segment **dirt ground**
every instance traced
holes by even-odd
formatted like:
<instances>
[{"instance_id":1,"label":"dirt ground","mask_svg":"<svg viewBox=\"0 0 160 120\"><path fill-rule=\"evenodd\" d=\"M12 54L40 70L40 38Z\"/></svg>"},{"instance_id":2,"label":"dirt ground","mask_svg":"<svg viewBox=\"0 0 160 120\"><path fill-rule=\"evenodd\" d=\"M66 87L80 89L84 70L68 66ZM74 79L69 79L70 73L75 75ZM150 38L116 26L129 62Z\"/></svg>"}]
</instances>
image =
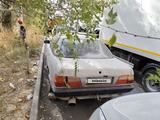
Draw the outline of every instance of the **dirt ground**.
<instances>
[{"instance_id":1,"label":"dirt ground","mask_svg":"<svg viewBox=\"0 0 160 120\"><path fill-rule=\"evenodd\" d=\"M50 91L48 77L48 73L46 69L43 70L42 83L40 97L40 120L63 120L60 109L59 109L57 105L52 102L54 101L49 100L48 97L49 89Z\"/></svg>"},{"instance_id":2,"label":"dirt ground","mask_svg":"<svg viewBox=\"0 0 160 120\"><path fill-rule=\"evenodd\" d=\"M0 31L0 120L28 120L33 94L34 85L36 81L36 78L38 66L39 54L40 50L36 49L40 49L40 45L42 40L42 36L41 32L39 32L37 28L32 27L28 27L30 28L27 28L27 36L26 40L30 48L30 59L29 63L30 69L30 73L28 77L27 72L27 66L26 51L22 42L19 38L18 33L14 30L9 32L7 31Z\"/></svg>"},{"instance_id":3,"label":"dirt ground","mask_svg":"<svg viewBox=\"0 0 160 120\"><path fill-rule=\"evenodd\" d=\"M0 63L0 120L28 120L29 116L30 109L33 92L34 85L36 81L37 63L38 56L37 58L33 58L30 63L30 73L29 77L27 76L26 71L26 65L22 63L24 62L19 61L15 61L12 63L10 63L10 61L5 60L1 58Z\"/></svg>"}]
</instances>

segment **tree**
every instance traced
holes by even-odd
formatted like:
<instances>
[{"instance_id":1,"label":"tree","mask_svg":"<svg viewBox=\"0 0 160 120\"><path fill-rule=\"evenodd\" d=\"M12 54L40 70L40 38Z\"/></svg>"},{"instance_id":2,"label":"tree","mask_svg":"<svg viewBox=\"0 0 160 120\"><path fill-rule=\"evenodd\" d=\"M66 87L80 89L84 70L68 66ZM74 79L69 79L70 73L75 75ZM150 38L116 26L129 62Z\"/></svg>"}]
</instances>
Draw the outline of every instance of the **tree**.
<instances>
[{"instance_id":1,"label":"tree","mask_svg":"<svg viewBox=\"0 0 160 120\"><path fill-rule=\"evenodd\" d=\"M70 43L69 47L73 50L73 57L75 58L79 57L77 55L76 48L74 47L74 43L75 41L80 42L80 37L79 39L78 33L79 29L83 26L85 27L86 37L87 42L93 41L96 39L97 35L95 34L95 30L98 25L101 21L101 17L103 16L103 12L105 8L108 8L109 12L108 13L108 18L106 18L107 25L108 24L114 24L116 20L117 14L117 13L113 11L113 5L117 3L117 0L58 0L57 4L54 5L54 7L55 11L59 11L62 12L60 25L62 26L63 24L63 27L60 27L60 32L61 34L65 34ZM111 47L116 40L116 36L114 34L113 37L111 39L110 45ZM53 16L51 12L49 15L49 16ZM53 45L56 49L58 47L54 45ZM79 25L82 24L82 26Z\"/></svg>"},{"instance_id":2,"label":"tree","mask_svg":"<svg viewBox=\"0 0 160 120\"><path fill-rule=\"evenodd\" d=\"M64 27L62 27L60 31L62 34L66 34L67 38L73 42L76 40L80 41L79 40L77 33L81 26L78 24L82 23L85 27L86 31L86 37L88 41L93 41L96 37L95 33L94 31L97 26L101 20L102 15L105 8L108 8L109 12L108 11L108 16L106 19L106 23L110 25L115 23L117 15L117 13L113 11L113 5L117 3L117 0L57 0L57 2L52 4L52 0L32 0L32 3L28 0L0 0L1 4L6 10L3 12L2 17L2 25L6 28L10 28L11 26L11 11L7 9L13 6L13 10L16 12L21 9L23 14L29 18L28 20L27 18L27 23L35 24L36 25L45 28L47 20L49 16L55 16L55 12L57 11L61 11L63 15L63 19L61 21L61 25L62 23ZM112 40L110 46L114 41L115 43L115 35L114 35L111 40ZM72 34L73 31L75 31L75 34Z\"/></svg>"},{"instance_id":3,"label":"tree","mask_svg":"<svg viewBox=\"0 0 160 120\"><path fill-rule=\"evenodd\" d=\"M110 9L108 20L105 21L110 21L107 23L114 24L117 14L113 11L112 6L117 3L117 0L59 0L57 6L57 8L61 8L60 9L63 14L63 25L65 26L63 30L62 28L62 33L64 33L67 35L68 39L73 40L78 39L77 34L74 34L74 36L71 36L71 32L73 29L77 32L78 31L80 27L79 24L82 23L85 27L87 35L87 39L89 40L93 40L96 36L94 33L96 27L98 27L98 25L101 20L102 19L100 19L103 14L104 8L106 8Z\"/></svg>"},{"instance_id":4,"label":"tree","mask_svg":"<svg viewBox=\"0 0 160 120\"><path fill-rule=\"evenodd\" d=\"M8 9L12 6L11 5L15 3L15 0L0 0L0 3L2 7L4 10L3 9L1 18L2 26L7 29L11 29L12 27L12 14L10 10Z\"/></svg>"},{"instance_id":5,"label":"tree","mask_svg":"<svg viewBox=\"0 0 160 120\"><path fill-rule=\"evenodd\" d=\"M106 18L106 22L109 24L114 24L116 20L115 20L117 16L117 13L113 11L113 5L117 3L117 0L57 0L57 2L53 4L51 0L45 0L47 1L41 0L32 0L32 5L29 1L23 0L17 0L16 5L17 7L21 6L25 15L30 16L32 22L32 18L33 20L32 24L35 24L45 28L47 20L50 16L54 16L56 19L56 23L64 26L60 28L60 30L61 34L65 34L70 41L71 42L71 46L69 47L73 47L73 42L78 41L79 41L78 32L81 26L78 24L82 23L85 27L86 31L86 37L87 41L92 41L96 39L95 29L101 20L100 18L101 18L103 14L104 8L108 8L110 10L108 14L108 18ZM56 18L55 14L58 10L62 13L62 17L60 18ZM110 46L114 43L116 38L114 34L111 39ZM76 58L76 51L74 55ZM74 31L74 34L71 33Z\"/></svg>"},{"instance_id":6,"label":"tree","mask_svg":"<svg viewBox=\"0 0 160 120\"><path fill-rule=\"evenodd\" d=\"M63 24L63 27L60 27L60 32L61 34L65 34L68 40L69 40L69 45L66 47L69 47L71 49L72 53L71 53L73 58L75 59L75 75L76 77L78 67L77 64L78 53L77 46L75 49L74 44L76 42L80 42L80 39L78 35L78 32L81 27L84 26L86 37L87 42L91 42L95 40L97 36L95 33L95 29L101 21L101 17L103 16L103 12L105 8L108 8L109 12L108 13L108 18L106 18L107 25L108 24L114 24L116 20L117 14L117 13L113 11L113 5L117 3L117 0L58 0L57 4L54 7L54 9L61 12L62 13L60 25L62 26ZM57 49L57 52L59 55L60 58L63 54L56 48L58 48L55 41L55 44L53 41L53 45L54 49ZM114 34L111 39L110 46L116 41L116 37ZM52 16L52 14L48 14L51 16ZM79 25L82 24L82 26Z\"/></svg>"},{"instance_id":7,"label":"tree","mask_svg":"<svg viewBox=\"0 0 160 120\"><path fill-rule=\"evenodd\" d=\"M24 8L23 9L23 14L27 15L25 16L30 16L30 20L36 18L40 18L38 19L40 20L32 22L35 24L41 24L41 25L45 23L48 17L49 16L54 15L55 11L59 10L63 12L64 16L63 15L64 19L63 24L68 28L67 26L69 26L69 28L73 28L72 22L73 24L74 22L76 27L76 29L78 29L78 25L77 26L76 23L78 24L78 20L79 21L80 21L86 25L87 33L92 33L94 30L96 26L100 21L100 18L103 12L104 8L108 8L111 9L110 14L108 14L109 18L112 18L107 20L107 23L112 24L115 22L116 13L113 12L112 6L117 3L117 0L57 0L57 3L52 3L52 0L32 0L32 2L29 0L0 0L1 4L2 5L3 5L5 9L9 9L11 6L13 7L15 12L17 12L16 10L20 7ZM5 12L4 16L11 16L10 12L6 11ZM8 23L9 20L10 23L10 20L4 19L4 23ZM64 31L70 31L68 29Z\"/></svg>"},{"instance_id":8,"label":"tree","mask_svg":"<svg viewBox=\"0 0 160 120\"><path fill-rule=\"evenodd\" d=\"M0 0L2 6L3 4L5 9L4 13L2 15L2 25L6 28L10 28L11 26L11 10L8 8L13 8L12 10L17 13L23 14L25 17L26 23L39 26L45 31L46 31L46 23L49 17L50 17L54 16L56 19L56 23L64 26L60 28L60 32L61 34L65 34L70 42L70 46L67 46L73 49L73 56L76 61L77 55L76 48L74 47L74 43L75 41L80 42L80 39L78 35L78 31L82 26L79 25L80 23L85 26L85 29L87 42L93 41L95 40L97 36L95 33L95 29L100 22L105 8L108 8L109 12L108 11L108 16L106 19L107 24L114 24L116 20L117 14L117 13L113 11L113 5L117 3L117 0L57 0L56 4L51 2L54 0L31 0L33 1L27 0ZM110 46L115 42L116 38L114 34L111 39ZM55 14L58 11L62 12L62 16L57 18ZM75 62L75 74L76 76L77 68L77 62ZM54 46L56 46L55 48L58 48L57 47L56 43Z\"/></svg>"}]
</instances>

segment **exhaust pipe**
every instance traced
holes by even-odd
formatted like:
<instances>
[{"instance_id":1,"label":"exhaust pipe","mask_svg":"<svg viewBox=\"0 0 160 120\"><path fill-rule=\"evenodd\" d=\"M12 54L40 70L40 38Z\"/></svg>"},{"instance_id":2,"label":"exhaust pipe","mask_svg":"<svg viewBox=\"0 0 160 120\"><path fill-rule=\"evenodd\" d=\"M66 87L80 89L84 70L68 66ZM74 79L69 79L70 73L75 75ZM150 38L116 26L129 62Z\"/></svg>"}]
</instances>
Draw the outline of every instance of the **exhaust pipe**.
<instances>
[{"instance_id":1,"label":"exhaust pipe","mask_svg":"<svg viewBox=\"0 0 160 120\"><path fill-rule=\"evenodd\" d=\"M74 97L70 98L68 101L68 105L72 106L76 105L76 98Z\"/></svg>"},{"instance_id":2,"label":"exhaust pipe","mask_svg":"<svg viewBox=\"0 0 160 120\"><path fill-rule=\"evenodd\" d=\"M48 93L48 98L51 100L55 100L56 98L55 94L51 92Z\"/></svg>"}]
</instances>

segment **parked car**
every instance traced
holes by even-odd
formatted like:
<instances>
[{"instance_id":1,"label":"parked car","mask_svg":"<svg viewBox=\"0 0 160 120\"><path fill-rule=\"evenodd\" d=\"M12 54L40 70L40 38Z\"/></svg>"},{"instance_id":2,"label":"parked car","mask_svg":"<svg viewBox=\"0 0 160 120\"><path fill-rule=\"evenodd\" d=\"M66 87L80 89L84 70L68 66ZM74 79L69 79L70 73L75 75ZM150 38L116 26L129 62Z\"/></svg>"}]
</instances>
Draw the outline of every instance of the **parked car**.
<instances>
[{"instance_id":1,"label":"parked car","mask_svg":"<svg viewBox=\"0 0 160 120\"><path fill-rule=\"evenodd\" d=\"M160 102L159 104L160 97L160 93L141 93L137 94L129 95L125 96L116 98L109 101L105 103L101 106L95 110L95 111L91 116L89 120L159 120L160 118L160 113L159 115L160 107Z\"/></svg>"},{"instance_id":2,"label":"parked car","mask_svg":"<svg viewBox=\"0 0 160 120\"><path fill-rule=\"evenodd\" d=\"M67 39L67 38L63 36L59 38L58 43L57 41L59 51L64 56L59 58L57 55L58 54L56 50L52 48L52 42L48 41L45 42L45 57L49 72L49 80L51 87L51 89L55 96L55 98L68 97L74 97L78 99L88 98L101 97L101 98L109 95L118 94L131 91L134 88L133 83L134 78L133 67L132 65L121 60L112 55L112 54L102 41L98 40L98 39L93 42L89 42L89 44L85 39L85 35L83 34L84 35L79 35L81 42L74 43L74 47L76 48L78 57L77 59L74 59L73 55L73 51L70 47L66 47L71 43ZM76 71L76 75L75 77L75 73Z\"/></svg>"}]
</instances>

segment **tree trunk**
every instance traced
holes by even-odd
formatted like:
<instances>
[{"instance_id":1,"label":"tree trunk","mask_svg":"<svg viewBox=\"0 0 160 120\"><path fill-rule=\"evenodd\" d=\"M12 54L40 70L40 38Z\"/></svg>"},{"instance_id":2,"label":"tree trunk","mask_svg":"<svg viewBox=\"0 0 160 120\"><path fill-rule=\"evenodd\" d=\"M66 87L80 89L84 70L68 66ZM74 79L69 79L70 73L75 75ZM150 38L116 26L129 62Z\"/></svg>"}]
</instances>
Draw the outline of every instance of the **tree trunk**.
<instances>
[{"instance_id":1,"label":"tree trunk","mask_svg":"<svg viewBox=\"0 0 160 120\"><path fill-rule=\"evenodd\" d=\"M8 30L11 30L12 28L12 14L10 10L9 11L10 6L8 1L4 1L6 2L1 2L1 5L4 10L2 13L1 19L2 27ZM8 10L7 11L7 9L8 9Z\"/></svg>"},{"instance_id":2,"label":"tree trunk","mask_svg":"<svg viewBox=\"0 0 160 120\"><path fill-rule=\"evenodd\" d=\"M12 15L11 11L3 11L2 16L2 27L7 28L5 29L11 30L12 26Z\"/></svg>"}]
</instances>

